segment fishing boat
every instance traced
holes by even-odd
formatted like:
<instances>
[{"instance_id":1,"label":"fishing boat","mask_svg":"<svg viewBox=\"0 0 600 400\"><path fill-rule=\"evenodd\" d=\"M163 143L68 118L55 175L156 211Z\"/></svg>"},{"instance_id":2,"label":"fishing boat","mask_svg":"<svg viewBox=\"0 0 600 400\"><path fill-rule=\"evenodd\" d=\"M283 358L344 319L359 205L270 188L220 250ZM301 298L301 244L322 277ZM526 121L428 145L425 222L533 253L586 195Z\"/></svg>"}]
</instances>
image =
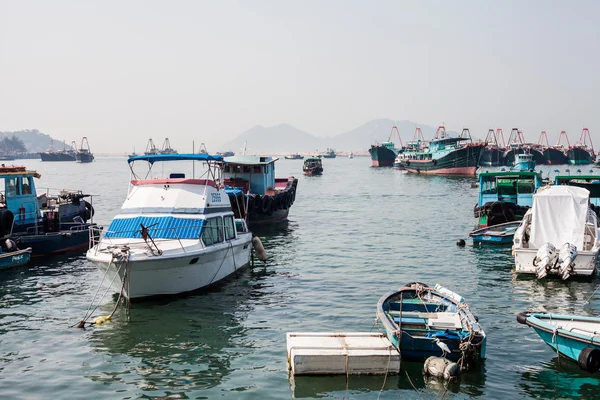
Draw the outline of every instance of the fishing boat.
<instances>
[{"instance_id":1,"label":"fishing boat","mask_svg":"<svg viewBox=\"0 0 600 400\"><path fill-rule=\"evenodd\" d=\"M267 156L249 156L244 154L224 158L225 162L223 175L225 185L232 188L239 188L241 194L231 195L231 202L237 204L243 204L243 209L239 210L239 218L246 218L250 226L261 223L276 222L287 218L291 207L295 201L298 179L292 176L287 178L275 178L275 164L278 159Z\"/></svg>"},{"instance_id":2,"label":"fishing boat","mask_svg":"<svg viewBox=\"0 0 600 400\"><path fill-rule=\"evenodd\" d=\"M590 134L588 128L584 128L580 137L580 139L575 145L568 147L566 154L571 165L583 165L592 164L595 159L595 154Z\"/></svg>"},{"instance_id":3,"label":"fishing boat","mask_svg":"<svg viewBox=\"0 0 600 400\"><path fill-rule=\"evenodd\" d=\"M305 157L297 153L293 153L295 154L292 154L284 156L285 159L292 160L301 160Z\"/></svg>"},{"instance_id":4,"label":"fishing boat","mask_svg":"<svg viewBox=\"0 0 600 400\"><path fill-rule=\"evenodd\" d=\"M480 157L485 147L485 143L473 143L469 130L465 128L458 137L451 137L447 135L444 126L440 126L437 130L434 139L428 142L422 142L414 146L410 144L404 152L399 157L402 164L409 173L426 174L453 175L475 175Z\"/></svg>"},{"instance_id":5,"label":"fishing boat","mask_svg":"<svg viewBox=\"0 0 600 400\"><path fill-rule=\"evenodd\" d=\"M336 154L333 148L327 148L326 152L323 154L322 155L323 158L336 158Z\"/></svg>"},{"instance_id":6,"label":"fishing boat","mask_svg":"<svg viewBox=\"0 0 600 400\"><path fill-rule=\"evenodd\" d=\"M508 143L503 156L505 164L509 166L513 165L518 155L526 153L533 155L533 161L537 164L546 164L546 160L542 151L543 151L541 146L535 143L528 143L526 142L522 131L517 128L513 128L509 136Z\"/></svg>"},{"instance_id":7,"label":"fishing boat","mask_svg":"<svg viewBox=\"0 0 600 400\"><path fill-rule=\"evenodd\" d=\"M76 153L76 161L80 163L89 163L93 161L94 160L94 156L91 152L87 138L88 137L83 137L82 140L81 145L79 149Z\"/></svg>"},{"instance_id":8,"label":"fishing boat","mask_svg":"<svg viewBox=\"0 0 600 400\"><path fill-rule=\"evenodd\" d=\"M534 155L528 152L517 154L516 153L514 163L511 168L511 171L534 171L536 166L536 162L534 160Z\"/></svg>"},{"instance_id":9,"label":"fishing boat","mask_svg":"<svg viewBox=\"0 0 600 400\"><path fill-rule=\"evenodd\" d=\"M477 319L473 314L461 296L439 285L431 288L422 283L414 282L382 296L377 303L377 319L383 326L385 333L393 346L399 350L403 359L410 360L422 360L431 356L443 356L453 361L463 360L470 364L485 358L486 348L486 336Z\"/></svg>"},{"instance_id":10,"label":"fishing boat","mask_svg":"<svg viewBox=\"0 0 600 400\"><path fill-rule=\"evenodd\" d=\"M559 136L557 144L552 146L549 144L547 136L546 131L542 131L538 140L538 145L540 145L542 149L542 152L547 164L553 165L557 165L568 164L569 162L568 158L565 153L565 148L561 143L563 136L568 142L568 138L566 136L566 132L562 131Z\"/></svg>"},{"instance_id":11,"label":"fishing boat","mask_svg":"<svg viewBox=\"0 0 600 400\"><path fill-rule=\"evenodd\" d=\"M542 340L561 356L577 363L581 370L592 373L600 371L600 318L592 317L569 315L535 313L531 314L521 313L516 317L519 323L532 327Z\"/></svg>"},{"instance_id":12,"label":"fishing boat","mask_svg":"<svg viewBox=\"0 0 600 400\"><path fill-rule=\"evenodd\" d=\"M223 162L221 156L204 154L160 154L156 155L143 155L128 159L132 177L127 196L119 213L99 240L95 240L86 255L108 278L110 282L114 281L113 287L132 300L157 296L175 295L194 291L216 284L250 263L253 238L243 219L235 219L229 197L220 184ZM148 179L156 170L152 167L157 163L162 168L171 172L159 179ZM147 172L140 177L134 168L136 162L147 163ZM203 172L196 174L198 164L202 165ZM193 171L187 177L185 171Z\"/></svg>"},{"instance_id":13,"label":"fishing boat","mask_svg":"<svg viewBox=\"0 0 600 400\"><path fill-rule=\"evenodd\" d=\"M7 239L0 244L0 270L25 265L29 262L32 249L30 248L22 249L22 250L17 247L15 242L9 239Z\"/></svg>"},{"instance_id":14,"label":"fishing boat","mask_svg":"<svg viewBox=\"0 0 600 400\"><path fill-rule=\"evenodd\" d=\"M50 144L50 148L44 152L40 152L39 155L42 161L46 162L69 161L76 161L76 148L74 142L72 144L72 148L68 150L66 148L66 144L63 140L63 150L54 151L53 144L54 140L52 140Z\"/></svg>"},{"instance_id":15,"label":"fishing boat","mask_svg":"<svg viewBox=\"0 0 600 400\"><path fill-rule=\"evenodd\" d=\"M173 149L170 144L169 138L165 138L162 147L159 151L159 154L178 154L177 150Z\"/></svg>"},{"instance_id":16,"label":"fishing boat","mask_svg":"<svg viewBox=\"0 0 600 400\"><path fill-rule=\"evenodd\" d=\"M144 155L148 156L151 155L155 155L160 154L160 152L158 148L155 145L151 137L148 141L146 149L144 153Z\"/></svg>"},{"instance_id":17,"label":"fishing boat","mask_svg":"<svg viewBox=\"0 0 600 400\"><path fill-rule=\"evenodd\" d=\"M4 180L4 192L0 197L0 237L8 237L15 242L21 248L31 248L33 256L42 256L79 250L88 246L90 233L89 228L97 225L87 220L93 220L94 209L91 203L84 199L91 196L78 192L63 192L54 196L44 193L38 197L34 179L41 177L36 171L28 170L23 166L1 166L0 171L0 178Z\"/></svg>"},{"instance_id":18,"label":"fishing boat","mask_svg":"<svg viewBox=\"0 0 600 400\"><path fill-rule=\"evenodd\" d=\"M600 247L598 240L598 218L589 205L589 191L584 188L566 185L559 185L540 188L534 196L532 208L525 214L521 224L515 233L513 250L517 274L534 274L540 279L550 275L559 275L564 281L572 276L590 276L595 273L597 258Z\"/></svg>"},{"instance_id":19,"label":"fishing boat","mask_svg":"<svg viewBox=\"0 0 600 400\"><path fill-rule=\"evenodd\" d=\"M499 166L504 165L504 161L503 156L504 152L503 148L505 147L504 138L501 129L498 129L496 133L493 129L489 129L488 133L484 142L486 145L481 155L479 162L479 166ZM503 140L501 145L499 141L500 137Z\"/></svg>"},{"instance_id":20,"label":"fishing boat","mask_svg":"<svg viewBox=\"0 0 600 400\"><path fill-rule=\"evenodd\" d=\"M304 175L322 175L323 171L322 161L320 157L309 157L304 160L303 171Z\"/></svg>"},{"instance_id":21,"label":"fishing boat","mask_svg":"<svg viewBox=\"0 0 600 400\"><path fill-rule=\"evenodd\" d=\"M392 167L397 156L403 150L403 146L397 126L392 126L388 139L388 140L381 143L377 143L370 148L369 151L371 158L373 167ZM395 132L400 143L400 147L396 148L392 141L392 137Z\"/></svg>"}]
</instances>

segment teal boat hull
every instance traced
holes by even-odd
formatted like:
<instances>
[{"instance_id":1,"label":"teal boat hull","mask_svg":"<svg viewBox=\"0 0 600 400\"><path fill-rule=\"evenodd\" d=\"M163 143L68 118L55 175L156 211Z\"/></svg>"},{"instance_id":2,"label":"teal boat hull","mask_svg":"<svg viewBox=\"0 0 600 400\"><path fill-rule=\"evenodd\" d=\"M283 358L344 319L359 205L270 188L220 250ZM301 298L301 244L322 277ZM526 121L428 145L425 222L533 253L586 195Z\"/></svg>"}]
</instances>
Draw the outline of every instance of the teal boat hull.
<instances>
[{"instance_id":1,"label":"teal boat hull","mask_svg":"<svg viewBox=\"0 0 600 400\"><path fill-rule=\"evenodd\" d=\"M0 253L0 269L6 269L10 268L24 265L28 263L30 259L32 248L26 248L28 249L14 251L9 253Z\"/></svg>"}]
</instances>

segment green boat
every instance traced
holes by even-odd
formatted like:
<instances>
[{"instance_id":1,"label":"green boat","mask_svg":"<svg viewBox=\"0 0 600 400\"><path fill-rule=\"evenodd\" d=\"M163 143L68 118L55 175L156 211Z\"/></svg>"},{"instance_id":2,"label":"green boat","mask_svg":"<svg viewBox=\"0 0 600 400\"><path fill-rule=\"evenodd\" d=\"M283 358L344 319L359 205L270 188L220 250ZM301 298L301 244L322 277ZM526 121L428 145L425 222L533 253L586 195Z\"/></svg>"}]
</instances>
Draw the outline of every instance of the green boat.
<instances>
[{"instance_id":1,"label":"green boat","mask_svg":"<svg viewBox=\"0 0 600 400\"><path fill-rule=\"evenodd\" d=\"M554 181L554 185L565 185L581 187L587 189L590 193L589 198L591 204L597 207L600 207L600 175L594 175L590 174L588 175L559 175L555 176Z\"/></svg>"},{"instance_id":2,"label":"green boat","mask_svg":"<svg viewBox=\"0 0 600 400\"><path fill-rule=\"evenodd\" d=\"M511 243L514 231L502 233L502 240L497 240L494 233L498 229L492 229L494 227L521 220L526 212L532 205L533 195L542 184L542 177L540 173L532 171L500 171L479 173L479 190L478 201L474 208L474 215L478 220L474 230L470 235L475 242L496 242ZM490 228L488 231L483 228Z\"/></svg>"}]
</instances>

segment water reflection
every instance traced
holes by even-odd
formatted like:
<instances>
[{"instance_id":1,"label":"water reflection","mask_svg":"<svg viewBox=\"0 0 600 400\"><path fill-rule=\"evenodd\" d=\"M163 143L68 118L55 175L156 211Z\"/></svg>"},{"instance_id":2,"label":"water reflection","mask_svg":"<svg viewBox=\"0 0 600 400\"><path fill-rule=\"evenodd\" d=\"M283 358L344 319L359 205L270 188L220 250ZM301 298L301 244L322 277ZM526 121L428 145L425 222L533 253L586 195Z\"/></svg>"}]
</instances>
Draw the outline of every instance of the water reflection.
<instances>
[{"instance_id":1,"label":"water reflection","mask_svg":"<svg viewBox=\"0 0 600 400\"><path fill-rule=\"evenodd\" d=\"M580 371L576 363L561 358L560 363L556 357L549 362L543 363L541 367L528 367L521 373L520 380L517 384L520 390L535 398L579 398L584 399L597 398L600 382L595 375Z\"/></svg>"},{"instance_id":2,"label":"water reflection","mask_svg":"<svg viewBox=\"0 0 600 400\"><path fill-rule=\"evenodd\" d=\"M91 371L85 376L94 382L134 384L153 398L176 395L194 390L205 390L219 385L233 370L231 363L237 358L252 351L253 344L247 341L247 329L242 325L252 306L248 299L261 297L264 293L258 283L270 274L263 268L245 269L238 278L202 294L178 299L168 299L132 304L131 319L127 320L124 309L120 309L113 322L92 328L89 340L94 351L108 354L111 358L106 359L100 370ZM113 304L106 304L102 313L110 313Z\"/></svg>"}]
</instances>

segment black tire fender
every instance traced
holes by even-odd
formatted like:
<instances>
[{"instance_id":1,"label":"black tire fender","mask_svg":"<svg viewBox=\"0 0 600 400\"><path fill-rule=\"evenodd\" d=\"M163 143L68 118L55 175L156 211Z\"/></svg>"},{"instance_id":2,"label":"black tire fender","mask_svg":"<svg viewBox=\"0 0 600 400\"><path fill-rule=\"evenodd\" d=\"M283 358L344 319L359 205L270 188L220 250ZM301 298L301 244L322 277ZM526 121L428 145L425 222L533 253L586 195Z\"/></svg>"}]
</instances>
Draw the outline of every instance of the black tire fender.
<instances>
[{"instance_id":1,"label":"black tire fender","mask_svg":"<svg viewBox=\"0 0 600 400\"><path fill-rule=\"evenodd\" d=\"M272 196L266 195L262 197L261 206L261 211L264 213L268 214L270 210L271 214L272 214L272 206L273 200Z\"/></svg>"},{"instance_id":2,"label":"black tire fender","mask_svg":"<svg viewBox=\"0 0 600 400\"><path fill-rule=\"evenodd\" d=\"M518 314L516 318L517 322L524 325L527 325L527 320L528 316L526 313L522 312Z\"/></svg>"},{"instance_id":3,"label":"black tire fender","mask_svg":"<svg viewBox=\"0 0 600 400\"><path fill-rule=\"evenodd\" d=\"M600 350L592 347L585 347L580 353L578 359L578 364L580 368L584 371L594 373L600 370Z\"/></svg>"}]
</instances>

